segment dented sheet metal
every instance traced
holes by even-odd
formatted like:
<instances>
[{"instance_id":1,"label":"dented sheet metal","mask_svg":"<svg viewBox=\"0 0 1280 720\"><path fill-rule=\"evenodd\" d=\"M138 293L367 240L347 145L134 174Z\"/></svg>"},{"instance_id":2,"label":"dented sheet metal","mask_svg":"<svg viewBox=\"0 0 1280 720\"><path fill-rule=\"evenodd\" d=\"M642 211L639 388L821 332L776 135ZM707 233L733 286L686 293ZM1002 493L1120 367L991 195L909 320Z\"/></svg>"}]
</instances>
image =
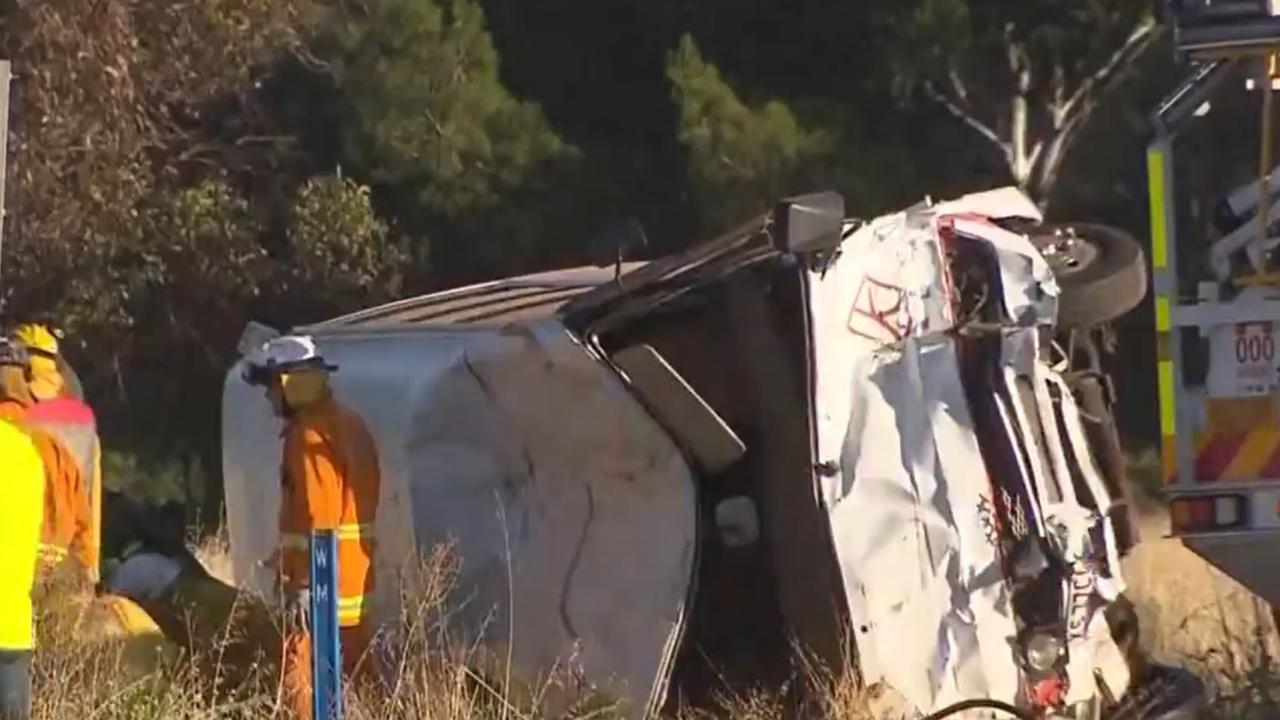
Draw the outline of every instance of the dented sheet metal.
<instances>
[{"instance_id":1,"label":"dented sheet metal","mask_svg":"<svg viewBox=\"0 0 1280 720\"><path fill-rule=\"evenodd\" d=\"M992 486L964 394L941 237L946 231L985 242L995 251L1003 293L1001 300L1010 320L1004 357L1009 373L1028 372L1046 399L1056 376L1038 356L1035 328L1055 322L1057 288L1044 261L1025 238L996 227L986 219L1026 215L1035 209L1015 192L988 193L930 208L918 208L866 224L847 237L836 260L810 277L816 365L819 462L831 463L840 469L821 487L845 584L864 679L893 686L920 712L981 696L1014 702L1019 694L1019 671L1014 652L1018 628L999 554ZM1094 693L1092 658L1109 640L1099 610L1120 584L1096 514L1082 507L1073 492L1052 494L1052 502L1035 502L1025 532L1053 533L1063 557L1073 560L1082 599L1070 640L1072 696ZM1066 471L1066 451L1060 445L1020 460L1024 469L1021 491L1048 500L1048 482ZM1075 457L1088 456L1076 411L1064 411L1066 427L1053 434L1072 444ZM1026 428L1025 412L1055 412L1016 404L1007 418L1010 434Z\"/></svg>"},{"instance_id":2,"label":"dented sheet metal","mask_svg":"<svg viewBox=\"0 0 1280 720\"><path fill-rule=\"evenodd\" d=\"M1110 523L1102 521L1112 504L1087 446L1078 408L1063 379L1038 356L1036 340L1026 331L1017 331L1006 336L1003 374L1013 416L1012 431L1020 435L1023 448L1041 450L1025 452L1023 466L1039 504L1035 531L1044 538L1066 569L1063 621L1069 658L1066 673L1070 683L1065 699L1069 703L1087 701L1098 693L1095 671L1100 672L1109 689L1127 688L1130 675L1105 619L1104 610L1125 589L1114 531ZM1031 403L1020 402L1019 386L1030 389ZM1084 497L1076 489L1078 476Z\"/></svg>"},{"instance_id":3,"label":"dented sheet metal","mask_svg":"<svg viewBox=\"0 0 1280 720\"><path fill-rule=\"evenodd\" d=\"M379 577L396 579L416 556L449 542L461 562L456 595L459 629L484 642L505 665L508 650L516 677L532 682L558 672L553 692L572 693L573 681L589 682L627 701L637 716L651 709L662 697L692 575L695 553L695 496L691 473L681 453L610 372L589 356L556 322L493 331L337 332L316 336L323 353L342 368L333 378L339 399L366 417L377 443L385 474L377 524ZM224 409L225 476L232 551L238 583L268 590L270 581L258 564L277 547L279 433L259 392L242 384L234 370L229 376ZM396 616L397 582L384 580L377 585L377 616L386 622Z\"/></svg>"}]
</instances>

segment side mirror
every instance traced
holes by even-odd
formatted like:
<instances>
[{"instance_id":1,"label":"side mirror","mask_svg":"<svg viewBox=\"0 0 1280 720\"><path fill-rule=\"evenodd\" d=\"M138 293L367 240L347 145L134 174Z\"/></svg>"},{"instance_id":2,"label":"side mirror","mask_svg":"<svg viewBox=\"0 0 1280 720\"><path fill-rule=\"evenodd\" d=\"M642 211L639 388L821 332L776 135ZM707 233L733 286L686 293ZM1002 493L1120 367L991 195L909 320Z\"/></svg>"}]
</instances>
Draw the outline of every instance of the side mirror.
<instances>
[{"instance_id":1,"label":"side mirror","mask_svg":"<svg viewBox=\"0 0 1280 720\"><path fill-rule=\"evenodd\" d=\"M835 249L840 244L843 232L845 209L844 198L837 192L825 192L787 198L775 207L772 217L774 230L773 241L778 250L795 254L803 254Z\"/></svg>"}]
</instances>

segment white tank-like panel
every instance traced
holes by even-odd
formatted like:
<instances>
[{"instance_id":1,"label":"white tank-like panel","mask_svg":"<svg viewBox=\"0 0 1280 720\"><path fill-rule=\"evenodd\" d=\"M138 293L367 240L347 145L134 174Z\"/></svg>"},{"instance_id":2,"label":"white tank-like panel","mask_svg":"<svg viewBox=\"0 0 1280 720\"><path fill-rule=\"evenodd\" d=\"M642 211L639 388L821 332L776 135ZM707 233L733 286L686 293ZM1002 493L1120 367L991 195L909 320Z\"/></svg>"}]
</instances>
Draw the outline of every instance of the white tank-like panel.
<instances>
[{"instance_id":1,"label":"white tank-like panel","mask_svg":"<svg viewBox=\"0 0 1280 720\"><path fill-rule=\"evenodd\" d=\"M364 416L378 445L384 478L377 522L379 578L374 607L380 622L397 614L396 571L444 542L454 543L461 560L459 622L505 656L509 644L515 672L527 680L554 670L570 672L629 701L638 714L660 700L693 571L697 519L693 477L681 453L614 376L576 344L557 322L548 321L532 328L377 332L342 331L316 337L323 354L341 367L333 379L338 400ZM229 530L237 582L261 590L270 590L270 574L257 565L274 551L278 537L280 427L261 392L241 381L238 366L228 376L224 401L224 469Z\"/></svg>"}]
</instances>

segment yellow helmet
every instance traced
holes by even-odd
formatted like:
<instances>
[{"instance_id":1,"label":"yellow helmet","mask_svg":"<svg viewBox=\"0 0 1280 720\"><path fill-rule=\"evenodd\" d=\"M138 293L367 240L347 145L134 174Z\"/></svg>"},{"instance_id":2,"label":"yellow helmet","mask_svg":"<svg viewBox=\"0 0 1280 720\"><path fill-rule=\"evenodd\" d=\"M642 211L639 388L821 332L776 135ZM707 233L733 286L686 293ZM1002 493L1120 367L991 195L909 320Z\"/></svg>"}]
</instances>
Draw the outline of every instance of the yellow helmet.
<instances>
[{"instance_id":1,"label":"yellow helmet","mask_svg":"<svg viewBox=\"0 0 1280 720\"><path fill-rule=\"evenodd\" d=\"M58 333L41 324L27 323L18 327L14 333L14 337L30 351L51 356L59 355Z\"/></svg>"}]
</instances>

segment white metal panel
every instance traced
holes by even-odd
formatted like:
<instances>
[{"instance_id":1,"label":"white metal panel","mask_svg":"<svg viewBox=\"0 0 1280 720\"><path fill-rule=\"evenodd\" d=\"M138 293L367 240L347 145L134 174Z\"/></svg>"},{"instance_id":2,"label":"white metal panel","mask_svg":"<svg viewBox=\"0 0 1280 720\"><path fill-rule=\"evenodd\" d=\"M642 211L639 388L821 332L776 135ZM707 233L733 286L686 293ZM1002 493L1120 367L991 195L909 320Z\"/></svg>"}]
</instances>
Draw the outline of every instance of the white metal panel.
<instances>
[{"instance_id":1,"label":"white metal panel","mask_svg":"<svg viewBox=\"0 0 1280 720\"><path fill-rule=\"evenodd\" d=\"M943 201L934 206L934 211L939 215L954 214L974 214L995 219L1012 218L1023 218L1039 221L1043 220L1042 214L1036 204L1021 190L1014 185L973 193L951 201Z\"/></svg>"},{"instance_id":2,"label":"white metal panel","mask_svg":"<svg viewBox=\"0 0 1280 720\"><path fill-rule=\"evenodd\" d=\"M1277 344L1280 340L1275 337L1276 323L1269 321L1219 325L1202 329L1202 335L1209 338L1209 365L1205 388L1208 397L1221 398L1264 396L1280 391L1280 372L1277 368ZM1228 307L1245 307L1266 301L1275 294L1273 290L1252 286L1243 290Z\"/></svg>"},{"instance_id":3,"label":"white metal panel","mask_svg":"<svg viewBox=\"0 0 1280 720\"><path fill-rule=\"evenodd\" d=\"M982 509L992 507L989 482L973 435L952 341L945 333L951 322L933 216L925 213L881 218L848 237L835 264L810 278L815 341L819 460L837 462L840 472L823 487L856 635L861 672L869 682L885 681L925 713L953 701L975 697L1015 698L1019 676L1008 644L1016 633L995 550L984 529Z\"/></svg>"},{"instance_id":4,"label":"white metal panel","mask_svg":"<svg viewBox=\"0 0 1280 720\"><path fill-rule=\"evenodd\" d=\"M1011 370L1036 378L1050 373L1036 353L1036 326L1053 323L1057 288L1042 259L1025 240L973 218L978 209L1005 217L1000 208L961 200L875 220L846 239L834 264L810 275L810 304L813 317L818 460L838 466L838 475L824 480L823 496L831 514L832 532L849 602L863 677L869 682L885 681L923 713L957 700L985 696L1014 702L1020 678L1011 645L1017 630L994 539L990 536L992 492L961 382L938 232L939 223L948 222L960 233L988 242L998 255L1006 309L1025 327L1007 337L1005 361ZM1078 693L1091 693L1095 663L1109 650L1099 607L1106 603L1091 592L1087 628L1079 635L1099 652L1079 646L1071 677ZM1084 510L1069 497L1043 510L1049 525L1059 527L1074 518L1085 524ZM1052 447L1052 457L1032 456L1038 479L1056 465L1061 476L1066 461L1061 447ZM940 208L962 217L940 219ZM1053 413L1033 403L1026 411Z\"/></svg>"}]
</instances>

